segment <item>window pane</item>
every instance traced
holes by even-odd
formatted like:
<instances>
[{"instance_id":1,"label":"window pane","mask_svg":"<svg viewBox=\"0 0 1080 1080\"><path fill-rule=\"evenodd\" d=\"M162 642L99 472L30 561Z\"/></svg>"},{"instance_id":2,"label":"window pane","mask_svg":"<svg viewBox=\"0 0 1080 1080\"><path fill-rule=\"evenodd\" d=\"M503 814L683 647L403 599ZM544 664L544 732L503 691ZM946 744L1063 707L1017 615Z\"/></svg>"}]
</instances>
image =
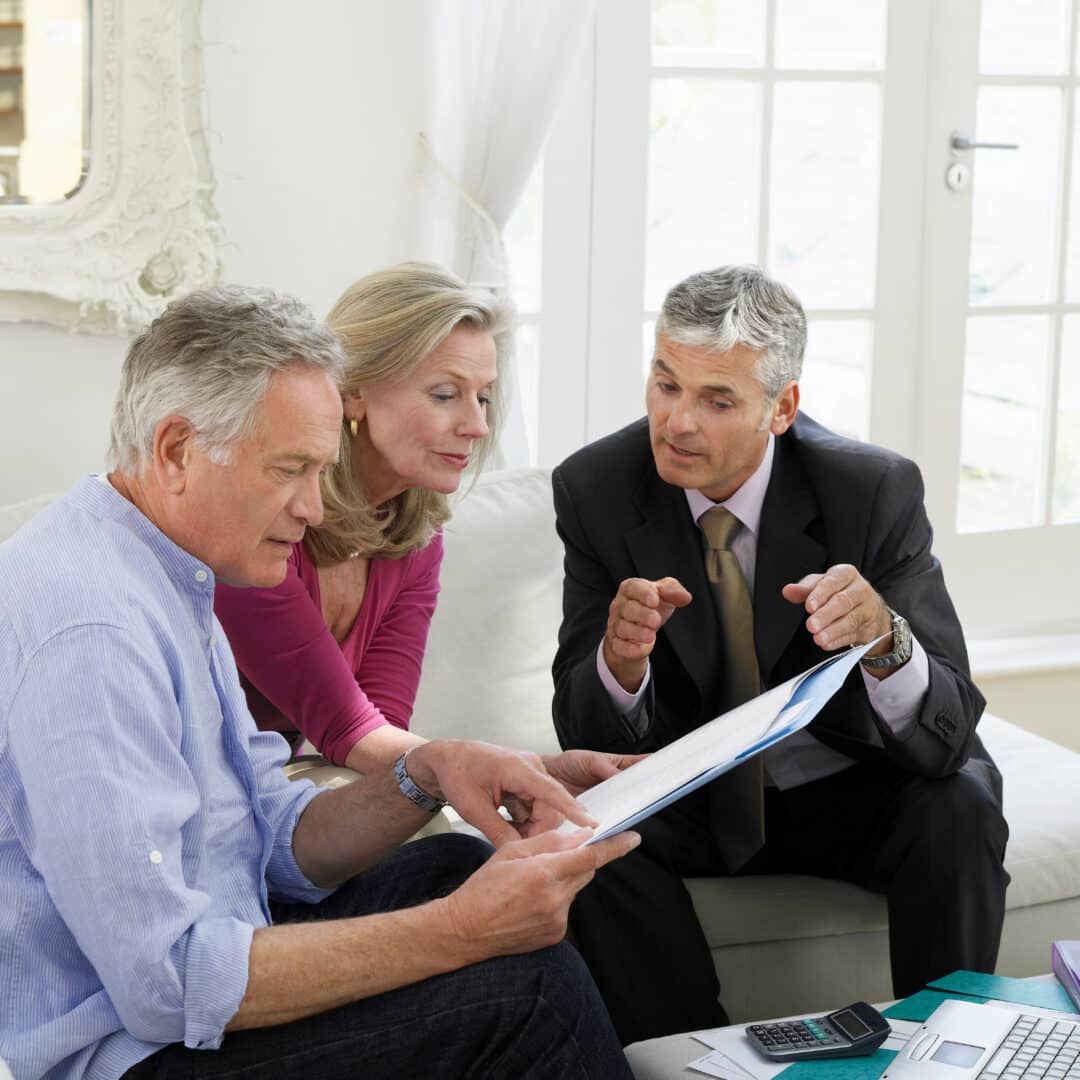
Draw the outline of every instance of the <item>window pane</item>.
<instances>
[{"instance_id":1,"label":"window pane","mask_svg":"<svg viewBox=\"0 0 1080 1080\"><path fill-rule=\"evenodd\" d=\"M645 309L656 310L670 287L690 273L728 263L756 261L760 147L760 86L753 83L662 78L653 81L649 176Z\"/></svg>"},{"instance_id":2,"label":"window pane","mask_svg":"<svg viewBox=\"0 0 1080 1080\"><path fill-rule=\"evenodd\" d=\"M524 313L538 313L541 309L542 213L542 191L543 157L542 155L528 181L522 196L503 232L503 237L508 259L509 281L512 298L518 310Z\"/></svg>"},{"instance_id":3,"label":"window pane","mask_svg":"<svg viewBox=\"0 0 1080 1080\"><path fill-rule=\"evenodd\" d=\"M873 326L869 320L825 320L809 319L808 324L808 343L800 385L801 399L800 409L838 433L854 438L866 439L868 431L868 376L872 352Z\"/></svg>"},{"instance_id":4,"label":"window pane","mask_svg":"<svg viewBox=\"0 0 1080 1080\"><path fill-rule=\"evenodd\" d=\"M1026 527L1035 523L1041 423L1043 419L1042 398L1048 357L1049 321L1045 316L969 317L964 376L958 516L959 532Z\"/></svg>"},{"instance_id":5,"label":"window pane","mask_svg":"<svg viewBox=\"0 0 1080 1080\"><path fill-rule=\"evenodd\" d=\"M1076 110L1080 102L1080 96L1073 90L1074 120L1071 151L1072 160L1069 208L1069 219L1067 235L1066 288L1066 302L1076 302L1080 297L1080 137L1080 113Z\"/></svg>"},{"instance_id":6,"label":"window pane","mask_svg":"<svg viewBox=\"0 0 1080 1080\"><path fill-rule=\"evenodd\" d=\"M692 65L726 67L749 67L763 65L765 50L766 0L655 0L653 16L653 63L660 66Z\"/></svg>"},{"instance_id":7,"label":"window pane","mask_svg":"<svg viewBox=\"0 0 1080 1080\"><path fill-rule=\"evenodd\" d=\"M784 82L776 86L772 157L769 271L792 287L806 307L872 307L874 299L877 226L880 126L880 95L878 86L865 84Z\"/></svg>"},{"instance_id":8,"label":"window pane","mask_svg":"<svg viewBox=\"0 0 1080 1080\"><path fill-rule=\"evenodd\" d=\"M983 87L979 89L976 131L983 141L1020 143L1020 150L984 150L975 152L969 292L972 304L1046 303L1054 299L1055 226L1058 202L1058 175L1061 90L1047 87Z\"/></svg>"},{"instance_id":9,"label":"window pane","mask_svg":"<svg viewBox=\"0 0 1080 1080\"><path fill-rule=\"evenodd\" d=\"M982 0L980 27L979 67L983 74L1059 74L1065 72L1068 35L1068 3L1064 0L1040 0L1036 3L1019 3L1015 0Z\"/></svg>"},{"instance_id":10,"label":"window pane","mask_svg":"<svg viewBox=\"0 0 1080 1080\"><path fill-rule=\"evenodd\" d=\"M778 0L775 57L776 66L782 68L856 70L881 70L884 65L886 12L885 0Z\"/></svg>"},{"instance_id":11,"label":"window pane","mask_svg":"<svg viewBox=\"0 0 1080 1080\"><path fill-rule=\"evenodd\" d=\"M655 342L655 330L656 322L653 318L643 323L643 334L642 338L643 354L642 368L643 378L647 379L651 369Z\"/></svg>"},{"instance_id":12,"label":"window pane","mask_svg":"<svg viewBox=\"0 0 1080 1080\"><path fill-rule=\"evenodd\" d=\"M514 391L520 403L528 449L528 463L535 466L538 462L539 440L540 356L540 326L535 323L522 323L517 326L515 345Z\"/></svg>"},{"instance_id":13,"label":"window pane","mask_svg":"<svg viewBox=\"0 0 1080 1080\"><path fill-rule=\"evenodd\" d=\"M1053 503L1053 519L1055 523L1080 522L1080 316L1067 316L1064 322L1063 341L1058 401L1057 438Z\"/></svg>"}]
</instances>

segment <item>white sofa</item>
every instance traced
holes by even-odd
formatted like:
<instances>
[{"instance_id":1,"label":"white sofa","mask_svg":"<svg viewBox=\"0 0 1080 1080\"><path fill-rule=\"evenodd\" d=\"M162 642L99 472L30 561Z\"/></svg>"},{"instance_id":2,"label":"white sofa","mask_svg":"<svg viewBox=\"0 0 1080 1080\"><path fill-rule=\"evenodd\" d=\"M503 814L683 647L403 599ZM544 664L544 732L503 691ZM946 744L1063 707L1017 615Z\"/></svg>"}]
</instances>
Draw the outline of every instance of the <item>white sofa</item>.
<instances>
[{"instance_id":1,"label":"white sofa","mask_svg":"<svg viewBox=\"0 0 1080 1080\"><path fill-rule=\"evenodd\" d=\"M561 611L562 550L554 529L549 476L543 470L527 469L487 475L463 498L446 530L442 590L431 633L413 726L425 736L475 737L543 752L558 751L550 717L552 661ZM713 952L726 1008L733 1021L789 1014L837 1005L854 999L883 1000L891 996L884 901L854 886L811 877L778 876L766 878L692 880L690 887ZM995 717L985 716L979 730L1005 777L1006 815L1012 827L1006 862L1012 878L998 972L1019 976L1048 971L1051 938L1080 936L1080 756ZM0 542L49 500L44 497L0 509Z\"/></svg>"},{"instance_id":2,"label":"white sofa","mask_svg":"<svg viewBox=\"0 0 1080 1080\"><path fill-rule=\"evenodd\" d=\"M551 665L561 613L562 549L555 532L549 475L540 469L487 474L460 503L445 531L445 556L439 605L433 624L412 727L426 736L469 736L545 752L558 750L551 720ZM884 1000L891 998L885 904L881 897L840 882L794 875L759 878L692 880L689 885L712 949L726 1008L733 1021L784 1015L842 1004L853 999ZM998 971L1019 977L1049 970L1050 940L1080 934L1080 756L989 714L980 722L980 733L1005 777L1005 808L1011 831L1006 863L1012 878Z\"/></svg>"}]
</instances>

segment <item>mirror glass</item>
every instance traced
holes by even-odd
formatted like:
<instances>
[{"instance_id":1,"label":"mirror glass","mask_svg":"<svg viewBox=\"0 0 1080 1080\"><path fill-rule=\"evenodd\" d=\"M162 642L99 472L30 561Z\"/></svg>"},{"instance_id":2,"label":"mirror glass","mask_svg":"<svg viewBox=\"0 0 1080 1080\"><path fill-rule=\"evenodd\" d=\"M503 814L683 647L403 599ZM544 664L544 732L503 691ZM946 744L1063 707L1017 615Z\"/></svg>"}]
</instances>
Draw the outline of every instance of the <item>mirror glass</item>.
<instances>
[{"instance_id":1,"label":"mirror glass","mask_svg":"<svg viewBox=\"0 0 1080 1080\"><path fill-rule=\"evenodd\" d=\"M90 0L0 0L0 204L51 204L70 198L80 189L89 161Z\"/></svg>"}]
</instances>

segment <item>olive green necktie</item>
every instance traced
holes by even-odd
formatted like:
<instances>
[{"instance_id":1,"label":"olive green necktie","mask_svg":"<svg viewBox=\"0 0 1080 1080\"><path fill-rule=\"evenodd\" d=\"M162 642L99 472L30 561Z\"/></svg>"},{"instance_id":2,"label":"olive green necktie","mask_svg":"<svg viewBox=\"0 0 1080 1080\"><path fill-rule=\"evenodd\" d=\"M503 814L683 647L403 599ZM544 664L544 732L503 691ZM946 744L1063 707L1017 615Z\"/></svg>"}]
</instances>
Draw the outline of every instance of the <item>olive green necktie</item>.
<instances>
[{"instance_id":1,"label":"olive green necktie","mask_svg":"<svg viewBox=\"0 0 1080 1080\"><path fill-rule=\"evenodd\" d=\"M731 709L760 693L760 679L754 643L753 612L750 593L740 565L730 547L741 523L725 507L714 506L698 519L709 545L706 561L706 570L717 608L720 628L720 646L724 663L724 709ZM763 795L763 770L761 756L757 755L709 785L711 822L718 847L730 871L734 871L743 865L764 843Z\"/></svg>"}]
</instances>

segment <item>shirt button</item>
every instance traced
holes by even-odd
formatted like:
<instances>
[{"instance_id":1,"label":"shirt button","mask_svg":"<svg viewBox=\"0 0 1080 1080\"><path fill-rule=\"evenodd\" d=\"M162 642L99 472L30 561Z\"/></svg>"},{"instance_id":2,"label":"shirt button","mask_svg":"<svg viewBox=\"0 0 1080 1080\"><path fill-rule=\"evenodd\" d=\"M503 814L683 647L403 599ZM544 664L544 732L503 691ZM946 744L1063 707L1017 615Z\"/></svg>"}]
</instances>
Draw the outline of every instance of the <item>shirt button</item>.
<instances>
[{"instance_id":1,"label":"shirt button","mask_svg":"<svg viewBox=\"0 0 1080 1080\"><path fill-rule=\"evenodd\" d=\"M161 863L163 859L161 852L157 850L152 850L149 855L150 862L156 865Z\"/></svg>"},{"instance_id":2,"label":"shirt button","mask_svg":"<svg viewBox=\"0 0 1080 1080\"><path fill-rule=\"evenodd\" d=\"M215 637L211 636L209 639L209 646L211 649L215 647L216 643Z\"/></svg>"},{"instance_id":3,"label":"shirt button","mask_svg":"<svg viewBox=\"0 0 1080 1080\"><path fill-rule=\"evenodd\" d=\"M201 569L195 572L195 580L201 583L206 581L208 577L207 571Z\"/></svg>"}]
</instances>

